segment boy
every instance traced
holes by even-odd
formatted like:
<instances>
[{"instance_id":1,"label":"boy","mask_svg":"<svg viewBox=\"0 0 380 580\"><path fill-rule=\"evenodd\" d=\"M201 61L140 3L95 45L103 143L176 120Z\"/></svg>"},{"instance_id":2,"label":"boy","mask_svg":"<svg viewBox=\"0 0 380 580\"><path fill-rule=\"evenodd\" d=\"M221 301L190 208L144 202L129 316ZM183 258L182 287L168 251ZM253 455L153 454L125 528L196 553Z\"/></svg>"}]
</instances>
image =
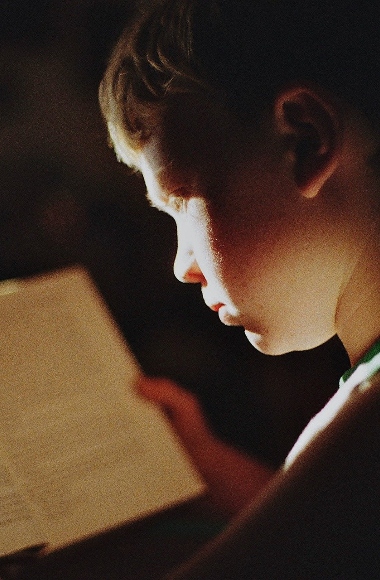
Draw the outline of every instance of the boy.
<instances>
[{"instance_id":1,"label":"boy","mask_svg":"<svg viewBox=\"0 0 380 580\"><path fill-rule=\"evenodd\" d=\"M380 342L380 300L379 115L379 9L374 3L275 0L165 0L143 11L121 38L113 54L100 91L101 105L118 158L142 172L150 202L176 219L179 246L173 270L181 281L200 284L204 299L225 324L243 326L248 340L259 350L272 355L315 347L337 333L345 346L353 367L343 378L341 388L300 437L282 469L272 478L270 471L215 440L206 425L195 400L170 383L157 381L143 383L141 390L170 411L174 425L207 480L233 511L244 508L229 528L197 557L169 578L205 580L255 578L307 579L380 578ZM248 498L258 497L246 508Z\"/></svg>"}]
</instances>

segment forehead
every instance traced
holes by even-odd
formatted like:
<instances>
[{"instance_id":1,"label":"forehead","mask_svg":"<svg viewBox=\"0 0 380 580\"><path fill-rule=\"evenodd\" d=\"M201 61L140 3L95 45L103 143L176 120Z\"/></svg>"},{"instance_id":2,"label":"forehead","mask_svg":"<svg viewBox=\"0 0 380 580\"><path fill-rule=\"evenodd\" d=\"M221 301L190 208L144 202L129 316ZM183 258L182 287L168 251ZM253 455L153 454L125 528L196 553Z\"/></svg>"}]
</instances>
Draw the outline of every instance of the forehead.
<instances>
[{"instance_id":1,"label":"forehead","mask_svg":"<svg viewBox=\"0 0 380 580\"><path fill-rule=\"evenodd\" d=\"M167 152L163 146L160 139L156 136L152 136L147 143L143 146L139 155L139 167L144 179L147 189L147 196L154 205L159 205L158 200L170 193L181 187L191 179L191 173L189 169L185 173Z\"/></svg>"},{"instance_id":2,"label":"forehead","mask_svg":"<svg viewBox=\"0 0 380 580\"><path fill-rule=\"evenodd\" d=\"M168 173L167 161L162 154L159 142L157 139L151 138L148 142L142 149L139 155L139 168L144 178L146 184L148 195L151 199L157 195L157 191L156 190L165 188L166 180Z\"/></svg>"}]
</instances>

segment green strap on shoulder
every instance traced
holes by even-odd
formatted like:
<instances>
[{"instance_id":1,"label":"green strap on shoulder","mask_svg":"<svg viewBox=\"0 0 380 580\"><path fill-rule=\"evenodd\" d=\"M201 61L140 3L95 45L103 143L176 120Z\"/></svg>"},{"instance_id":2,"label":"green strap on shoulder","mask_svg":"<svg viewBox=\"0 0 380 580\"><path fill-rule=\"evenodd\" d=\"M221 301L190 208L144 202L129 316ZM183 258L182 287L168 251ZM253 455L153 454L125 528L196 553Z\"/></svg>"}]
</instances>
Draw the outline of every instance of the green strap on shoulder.
<instances>
[{"instance_id":1,"label":"green strap on shoulder","mask_svg":"<svg viewBox=\"0 0 380 580\"><path fill-rule=\"evenodd\" d=\"M358 368L359 366L364 365L368 365L368 379L380 370L380 356L379 359L379 363L374 366L370 364L373 360L380 352L380 340L378 340L365 354L359 361L358 363L346 371L343 375L340 380L339 386L342 387Z\"/></svg>"}]
</instances>

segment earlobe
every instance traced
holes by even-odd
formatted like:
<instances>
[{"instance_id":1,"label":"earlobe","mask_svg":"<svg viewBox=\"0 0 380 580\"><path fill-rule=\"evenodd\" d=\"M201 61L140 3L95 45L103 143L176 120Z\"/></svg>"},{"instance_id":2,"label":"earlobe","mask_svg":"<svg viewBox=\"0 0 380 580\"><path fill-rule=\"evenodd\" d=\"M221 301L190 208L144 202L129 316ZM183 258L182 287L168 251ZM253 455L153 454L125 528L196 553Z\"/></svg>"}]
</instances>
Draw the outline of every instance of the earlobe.
<instances>
[{"instance_id":1,"label":"earlobe","mask_svg":"<svg viewBox=\"0 0 380 580\"><path fill-rule=\"evenodd\" d=\"M311 198L318 194L323 185L333 173L338 163L340 144L340 127L338 111L328 99L315 90L300 85L283 91L276 97L275 112L277 127L286 139L287 150L291 153L293 178L298 188L305 197Z\"/></svg>"}]
</instances>

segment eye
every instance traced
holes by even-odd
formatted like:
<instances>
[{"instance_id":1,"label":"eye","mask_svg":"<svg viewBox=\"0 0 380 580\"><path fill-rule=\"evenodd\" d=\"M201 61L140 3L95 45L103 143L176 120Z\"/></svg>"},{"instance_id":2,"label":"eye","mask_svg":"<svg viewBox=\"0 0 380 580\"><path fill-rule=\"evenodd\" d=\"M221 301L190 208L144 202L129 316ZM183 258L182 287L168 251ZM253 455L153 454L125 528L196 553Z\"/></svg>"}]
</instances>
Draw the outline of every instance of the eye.
<instances>
[{"instance_id":1,"label":"eye","mask_svg":"<svg viewBox=\"0 0 380 580\"><path fill-rule=\"evenodd\" d=\"M186 209L187 205L190 195L189 191L185 188L181 187L171 192L168 197L169 205L173 210L180 213Z\"/></svg>"},{"instance_id":2,"label":"eye","mask_svg":"<svg viewBox=\"0 0 380 580\"><path fill-rule=\"evenodd\" d=\"M172 209L177 212L180 213L186 208L186 201L184 198L176 196L170 196L169 200L169 204Z\"/></svg>"}]
</instances>

